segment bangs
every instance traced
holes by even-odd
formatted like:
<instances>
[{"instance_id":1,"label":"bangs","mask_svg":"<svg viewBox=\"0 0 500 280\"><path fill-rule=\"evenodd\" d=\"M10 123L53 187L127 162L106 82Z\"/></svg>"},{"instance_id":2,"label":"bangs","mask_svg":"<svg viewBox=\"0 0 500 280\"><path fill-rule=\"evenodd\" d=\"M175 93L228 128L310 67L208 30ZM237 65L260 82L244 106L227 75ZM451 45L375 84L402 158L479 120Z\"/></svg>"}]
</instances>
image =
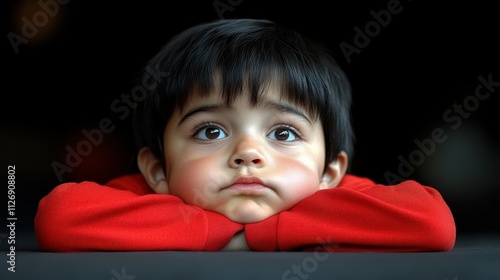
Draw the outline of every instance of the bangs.
<instances>
[{"instance_id":1,"label":"bangs","mask_svg":"<svg viewBox=\"0 0 500 280\"><path fill-rule=\"evenodd\" d=\"M316 49L311 49L311 42L306 42L292 31L278 31L273 28L266 27L267 22L263 21L262 27L256 26L251 30L244 33L234 30L222 30L223 26L207 32L198 32L189 40L184 40L180 37L176 39L179 44L173 44L178 48L168 53L175 53L176 57L166 58L170 63L159 62L160 65L170 65L170 82L166 83L165 93L175 95L170 97L181 110L194 90L204 96L217 92L229 104L244 92L249 92L251 102L255 105L263 91L272 84L279 86L282 98L304 109L311 116L318 117L319 111L318 104L324 104L329 91L324 87L326 83L325 69Z\"/></svg>"}]
</instances>

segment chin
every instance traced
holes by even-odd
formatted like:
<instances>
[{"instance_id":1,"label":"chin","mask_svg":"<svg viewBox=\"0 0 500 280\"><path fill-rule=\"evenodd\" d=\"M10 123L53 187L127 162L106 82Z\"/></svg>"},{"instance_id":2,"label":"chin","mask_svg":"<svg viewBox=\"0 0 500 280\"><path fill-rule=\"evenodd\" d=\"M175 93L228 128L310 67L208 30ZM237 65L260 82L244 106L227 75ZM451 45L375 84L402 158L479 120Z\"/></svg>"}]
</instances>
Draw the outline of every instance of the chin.
<instances>
[{"instance_id":1,"label":"chin","mask_svg":"<svg viewBox=\"0 0 500 280\"><path fill-rule=\"evenodd\" d=\"M270 210L263 207L254 202L245 203L229 211L226 211L226 213L221 213L234 222L244 224L260 222L276 214L276 212Z\"/></svg>"},{"instance_id":2,"label":"chin","mask_svg":"<svg viewBox=\"0 0 500 280\"><path fill-rule=\"evenodd\" d=\"M260 222L266 219L271 216L256 217L258 216L239 216L235 217L227 217L234 222L238 223L243 224L255 223Z\"/></svg>"}]
</instances>

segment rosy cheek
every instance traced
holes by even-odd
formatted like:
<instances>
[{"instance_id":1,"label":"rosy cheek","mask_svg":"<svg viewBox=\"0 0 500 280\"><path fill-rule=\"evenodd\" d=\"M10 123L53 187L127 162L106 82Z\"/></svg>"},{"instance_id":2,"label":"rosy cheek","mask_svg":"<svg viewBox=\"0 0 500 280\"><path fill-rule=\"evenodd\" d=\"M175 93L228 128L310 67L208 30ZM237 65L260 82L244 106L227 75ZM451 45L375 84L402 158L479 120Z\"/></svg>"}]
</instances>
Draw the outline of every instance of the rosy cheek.
<instances>
[{"instance_id":1,"label":"rosy cheek","mask_svg":"<svg viewBox=\"0 0 500 280\"><path fill-rule=\"evenodd\" d=\"M171 172L172 176L169 180L169 189L171 194L179 196L182 199L187 203L203 207L208 204L218 186L217 178L216 174L217 166L215 161L209 157L204 157L178 162L172 166Z\"/></svg>"},{"instance_id":2,"label":"rosy cheek","mask_svg":"<svg viewBox=\"0 0 500 280\"><path fill-rule=\"evenodd\" d=\"M310 162L293 159L288 159L282 162L285 162L277 166L275 171L277 175L279 174L278 180L282 181L282 188L292 200L299 200L311 194L319 189L320 178L318 172L314 167L317 167Z\"/></svg>"}]
</instances>

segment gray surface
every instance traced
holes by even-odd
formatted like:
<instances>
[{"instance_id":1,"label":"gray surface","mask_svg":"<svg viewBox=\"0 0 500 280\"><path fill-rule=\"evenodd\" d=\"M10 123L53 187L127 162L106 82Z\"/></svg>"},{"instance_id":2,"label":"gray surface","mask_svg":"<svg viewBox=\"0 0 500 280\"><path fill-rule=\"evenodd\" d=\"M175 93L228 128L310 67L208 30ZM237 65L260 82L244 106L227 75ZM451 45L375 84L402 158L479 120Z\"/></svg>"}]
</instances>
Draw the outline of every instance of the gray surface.
<instances>
[{"instance_id":1,"label":"gray surface","mask_svg":"<svg viewBox=\"0 0 500 280\"><path fill-rule=\"evenodd\" d=\"M173 279L302 279L434 279L438 280L481 279L500 280L500 236L473 236L458 239L455 249L451 252L419 253L339 253L319 254L300 252L267 253L257 252L181 252L169 251L147 252L99 252L77 253L50 253L34 251L24 251L16 252L16 273L8 272L4 261L4 267L0 275L2 279L104 279L108 280Z\"/></svg>"}]
</instances>

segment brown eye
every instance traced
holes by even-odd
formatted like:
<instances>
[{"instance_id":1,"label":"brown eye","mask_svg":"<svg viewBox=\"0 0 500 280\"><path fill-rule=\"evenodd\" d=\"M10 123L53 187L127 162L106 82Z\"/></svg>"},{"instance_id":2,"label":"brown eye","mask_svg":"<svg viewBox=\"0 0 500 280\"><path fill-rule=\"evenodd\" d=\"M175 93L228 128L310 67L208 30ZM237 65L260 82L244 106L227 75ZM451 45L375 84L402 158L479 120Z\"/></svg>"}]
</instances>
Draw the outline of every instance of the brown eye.
<instances>
[{"instance_id":1,"label":"brown eye","mask_svg":"<svg viewBox=\"0 0 500 280\"><path fill-rule=\"evenodd\" d=\"M285 141L289 138L290 132L288 130L284 129L277 129L275 133L275 135L276 139L281 141Z\"/></svg>"},{"instance_id":2,"label":"brown eye","mask_svg":"<svg viewBox=\"0 0 500 280\"><path fill-rule=\"evenodd\" d=\"M216 128L209 128L205 130L205 134L206 138L211 139L217 139L221 133L220 129Z\"/></svg>"},{"instance_id":3,"label":"brown eye","mask_svg":"<svg viewBox=\"0 0 500 280\"><path fill-rule=\"evenodd\" d=\"M268 134L268 137L273 140L288 142L290 142L298 140L298 138L297 133L292 130L291 128L285 127L281 127L275 129Z\"/></svg>"},{"instance_id":4,"label":"brown eye","mask_svg":"<svg viewBox=\"0 0 500 280\"><path fill-rule=\"evenodd\" d=\"M227 137L226 133L221 129L215 126L210 126L202 128L195 134L195 138L202 140L211 140L222 139L226 137Z\"/></svg>"}]
</instances>

